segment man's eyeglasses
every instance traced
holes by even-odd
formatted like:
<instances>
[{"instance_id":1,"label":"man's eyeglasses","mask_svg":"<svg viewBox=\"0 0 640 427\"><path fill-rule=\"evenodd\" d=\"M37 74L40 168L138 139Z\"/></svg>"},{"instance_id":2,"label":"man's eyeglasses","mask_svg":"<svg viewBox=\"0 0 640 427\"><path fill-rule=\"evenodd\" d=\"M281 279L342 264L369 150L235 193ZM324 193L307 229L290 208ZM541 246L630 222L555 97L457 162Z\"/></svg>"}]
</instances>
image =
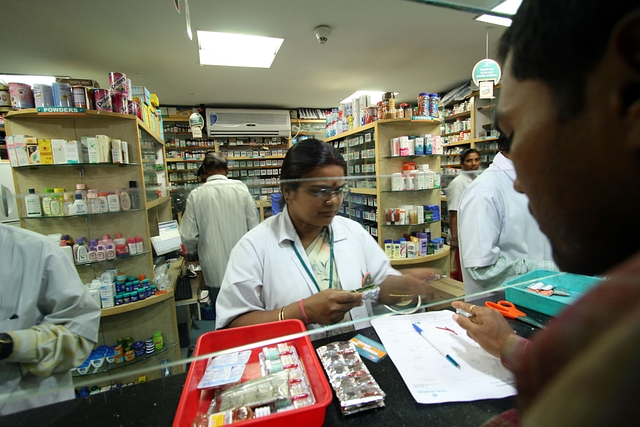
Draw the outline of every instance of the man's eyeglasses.
<instances>
[{"instance_id":1,"label":"man's eyeglasses","mask_svg":"<svg viewBox=\"0 0 640 427\"><path fill-rule=\"evenodd\" d=\"M344 185L344 186L334 189L327 187L314 190L309 189L303 186L299 186L310 194L319 199L328 200L335 196L339 198L344 195L348 194L349 190L348 186Z\"/></svg>"}]
</instances>

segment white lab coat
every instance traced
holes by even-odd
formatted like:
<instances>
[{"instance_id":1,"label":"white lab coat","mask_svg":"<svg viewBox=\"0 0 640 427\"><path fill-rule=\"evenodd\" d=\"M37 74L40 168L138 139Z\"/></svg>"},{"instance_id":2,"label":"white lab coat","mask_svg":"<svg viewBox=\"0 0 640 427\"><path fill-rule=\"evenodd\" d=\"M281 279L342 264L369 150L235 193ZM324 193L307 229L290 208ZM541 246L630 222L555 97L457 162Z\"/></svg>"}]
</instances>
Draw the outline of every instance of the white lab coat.
<instances>
[{"instance_id":1,"label":"white lab coat","mask_svg":"<svg viewBox=\"0 0 640 427\"><path fill-rule=\"evenodd\" d=\"M257 211L254 201L245 184L241 181L229 179L223 175L213 175L207 178L207 182L191 192L187 200L187 205L180 226L180 232L182 241L189 254L197 251L206 286L219 288L222 281L231 250L244 234L259 223Z\"/></svg>"},{"instance_id":2,"label":"white lab coat","mask_svg":"<svg viewBox=\"0 0 640 427\"><path fill-rule=\"evenodd\" d=\"M20 333L36 325L49 324L64 326L70 332L97 343L100 315L100 310L81 281L69 258L49 239L30 231L0 224L0 332L13 332L22 338L29 337ZM48 376L36 376L25 371L17 361L8 361L17 358L23 360L33 359L35 351L26 342L18 355L18 348L14 348L14 354L0 363L0 414L6 414L74 398L71 375L70 371L55 372ZM77 355L78 348L67 348L73 341L65 339L65 344L55 351L65 353L71 361ZM52 390L46 394L15 400L21 392L31 393ZM3 402L3 398L12 401Z\"/></svg>"},{"instance_id":3,"label":"white lab coat","mask_svg":"<svg viewBox=\"0 0 640 427\"><path fill-rule=\"evenodd\" d=\"M466 188L472 183L475 176L480 173L476 171L471 172L462 172L457 177L452 180L444 191L447 197L447 211L458 211L462 196Z\"/></svg>"},{"instance_id":4,"label":"white lab coat","mask_svg":"<svg viewBox=\"0 0 640 427\"><path fill-rule=\"evenodd\" d=\"M267 311L277 309L319 292L294 251L290 242L294 242L309 271L312 271L304 249L285 206L283 212L266 220L243 237L232 251L216 307L216 328L224 327L239 315L258 310ZM389 275L401 275L398 271L392 268L389 259L374 239L357 222L336 215L331 224L334 235L334 258L342 288L346 290L356 289L362 286L363 275L368 271L371 275L374 283L379 284ZM371 305L366 301L364 306L353 308L350 312L353 320L367 318L371 312ZM356 323L356 328L369 327L369 321ZM308 330L319 325L307 325Z\"/></svg>"},{"instance_id":5,"label":"white lab coat","mask_svg":"<svg viewBox=\"0 0 640 427\"><path fill-rule=\"evenodd\" d=\"M538 224L529 211L527 196L516 191L513 187L516 175L513 163L502 154L498 152L489 168L485 171L468 186L463 195L458 214L458 235L465 294L469 295L486 289L472 279L465 269L473 267L483 267L495 264L501 255L510 261L518 259L552 260L551 246L547 238L541 231Z\"/></svg>"}]
</instances>

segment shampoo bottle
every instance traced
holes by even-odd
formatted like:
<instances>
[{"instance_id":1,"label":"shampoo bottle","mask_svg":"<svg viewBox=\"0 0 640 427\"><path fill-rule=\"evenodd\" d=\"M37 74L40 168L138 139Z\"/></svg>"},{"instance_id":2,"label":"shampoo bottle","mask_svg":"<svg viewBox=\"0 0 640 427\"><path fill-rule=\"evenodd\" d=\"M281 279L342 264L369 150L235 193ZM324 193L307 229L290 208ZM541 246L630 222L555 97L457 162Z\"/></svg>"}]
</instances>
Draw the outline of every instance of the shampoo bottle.
<instances>
[{"instance_id":1,"label":"shampoo bottle","mask_svg":"<svg viewBox=\"0 0 640 427\"><path fill-rule=\"evenodd\" d=\"M109 260L115 259L116 257L115 245L111 239L110 239L105 243L106 247L106 259Z\"/></svg>"},{"instance_id":2,"label":"shampoo bottle","mask_svg":"<svg viewBox=\"0 0 640 427\"><path fill-rule=\"evenodd\" d=\"M78 245L77 252L77 259L78 263L87 263L88 261L88 252L87 248L84 244L84 242L80 242Z\"/></svg>"},{"instance_id":3,"label":"shampoo bottle","mask_svg":"<svg viewBox=\"0 0 640 427\"><path fill-rule=\"evenodd\" d=\"M64 188L54 188L54 194L55 195L51 196L50 202L51 216L64 216Z\"/></svg>"},{"instance_id":4,"label":"shampoo bottle","mask_svg":"<svg viewBox=\"0 0 640 427\"><path fill-rule=\"evenodd\" d=\"M46 188L45 187L44 192L45 193L43 197L42 202L43 211L45 216L51 216L50 202L53 191L54 190L50 188Z\"/></svg>"},{"instance_id":5,"label":"shampoo bottle","mask_svg":"<svg viewBox=\"0 0 640 427\"><path fill-rule=\"evenodd\" d=\"M102 261L106 260L106 252L104 242L100 239L96 248L96 260L98 261Z\"/></svg>"},{"instance_id":6,"label":"shampoo bottle","mask_svg":"<svg viewBox=\"0 0 640 427\"><path fill-rule=\"evenodd\" d=\"M83 197L81 193L75 193L75 200L73 204L73 214L76 215L84 215L88 213L88 207L86 203L83 199ZM53 213L53 208L52 211Z\"/></svg>"},{"instance_id":7,"label":"shampoo bottle","mask_svg":"<svg viewBox=\"0 0 640 427\"><path fill-rule=\"evenodd\" d=\"M129 193L129 190L125 188L126 189L121 189L118 193L119 198L120 206L122 210L130 210L131 208L131 201Z\"/></svg>"},{"instance_id":8,"label":"shampoo bottle","mask_svg":"<svg viewBox=\"0 0 640 427\"><path fill-rule=\"evenodd\" d=\"M131 202L131 209L138 209L139 207L139 198L137 186L137 182L135 181L129 181L129 194Z\"/></svg>"},{"instance_id":9,"label":"shampoo bottle","mask_svg":"<svg viewBox=\"0 0 640 427\"><path fill-rule=\"evenodd\" d=\"M135 239L135 237L131 237L127 239L127 241L129 252L130 255L134 255L137 254L137 249Z\"/></svg>"},{"instance_id":10,"label":"shampoo bottle","mask_svg":"<svg viewBox=\"0 0 640 427\"><path fill-rule=\"evenodd\" d=\"M95 240L91 240L89 250L87 254L88 260L89 262L93 262L97 261L97 243Z\"/></svg>"},{"instance_id":11,"label":"shampoo bottle","mask_svg":"<svg viewBox=\"0 0 640 427\"><path fill-rule=\"evenodd\" d=\"M40 203L40 197L35 194L35 189L31 188L32 189L28 189L29 193L25 198L25 202L26 206L27 216L32 217L38 217L42 216L42 211Z\"/></svg>"}]
</instances>

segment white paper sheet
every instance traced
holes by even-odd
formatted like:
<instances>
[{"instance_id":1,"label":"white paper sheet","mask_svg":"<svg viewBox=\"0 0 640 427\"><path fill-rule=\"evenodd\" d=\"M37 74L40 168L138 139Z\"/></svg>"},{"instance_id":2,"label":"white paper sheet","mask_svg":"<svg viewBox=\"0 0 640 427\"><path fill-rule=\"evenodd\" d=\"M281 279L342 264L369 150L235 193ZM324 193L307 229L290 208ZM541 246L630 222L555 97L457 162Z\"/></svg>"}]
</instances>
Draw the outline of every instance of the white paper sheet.
<instances>
[{"instance_id":1,"label":"white paper sheet","mask_svg":"<svg viewBox=\"0 0 640 427\"><path fill-rule=\"evenodd\" d=\"M452 318L453 312L448 310L415 314L374 318L371 323L414 398L417 402L425 404L498 398L508 397L516 394L514 375L503 367L499 359L488 354L474 341L469 338L466 333ZM461 365L460 369L455 367L421 336L411 325L418 322L426 334ZM449 328L450 331L438 328Z\"/></svg>"}]
</instances>

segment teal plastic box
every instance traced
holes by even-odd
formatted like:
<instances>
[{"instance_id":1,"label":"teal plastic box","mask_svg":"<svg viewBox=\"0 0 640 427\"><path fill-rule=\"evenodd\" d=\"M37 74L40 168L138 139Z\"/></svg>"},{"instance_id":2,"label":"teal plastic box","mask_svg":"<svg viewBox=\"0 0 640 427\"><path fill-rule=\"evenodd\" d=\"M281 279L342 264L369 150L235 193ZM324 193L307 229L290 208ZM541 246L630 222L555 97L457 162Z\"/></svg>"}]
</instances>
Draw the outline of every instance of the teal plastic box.
<instances>
[{"instance_id":1,"label":"teal plastic box","mask_svg":"<svg viewBox=\"0 0 640 427\"><path fill-rule=\"evenodd\" d=\"M506 299L517 305L551 316L557 316L565 309L576 302L580 298L590 289L602 280L594 277L566 273L562 273L546 270L535 270L520 276L519 276L505 283L505 287L510 286L515 284L515 286L505 289L505 293ZM527 286L538 281L546 284L550 284L567 291L571 295L567 297L555 295L547 296L527 290Z\"/></svg>"}]
</instances>

